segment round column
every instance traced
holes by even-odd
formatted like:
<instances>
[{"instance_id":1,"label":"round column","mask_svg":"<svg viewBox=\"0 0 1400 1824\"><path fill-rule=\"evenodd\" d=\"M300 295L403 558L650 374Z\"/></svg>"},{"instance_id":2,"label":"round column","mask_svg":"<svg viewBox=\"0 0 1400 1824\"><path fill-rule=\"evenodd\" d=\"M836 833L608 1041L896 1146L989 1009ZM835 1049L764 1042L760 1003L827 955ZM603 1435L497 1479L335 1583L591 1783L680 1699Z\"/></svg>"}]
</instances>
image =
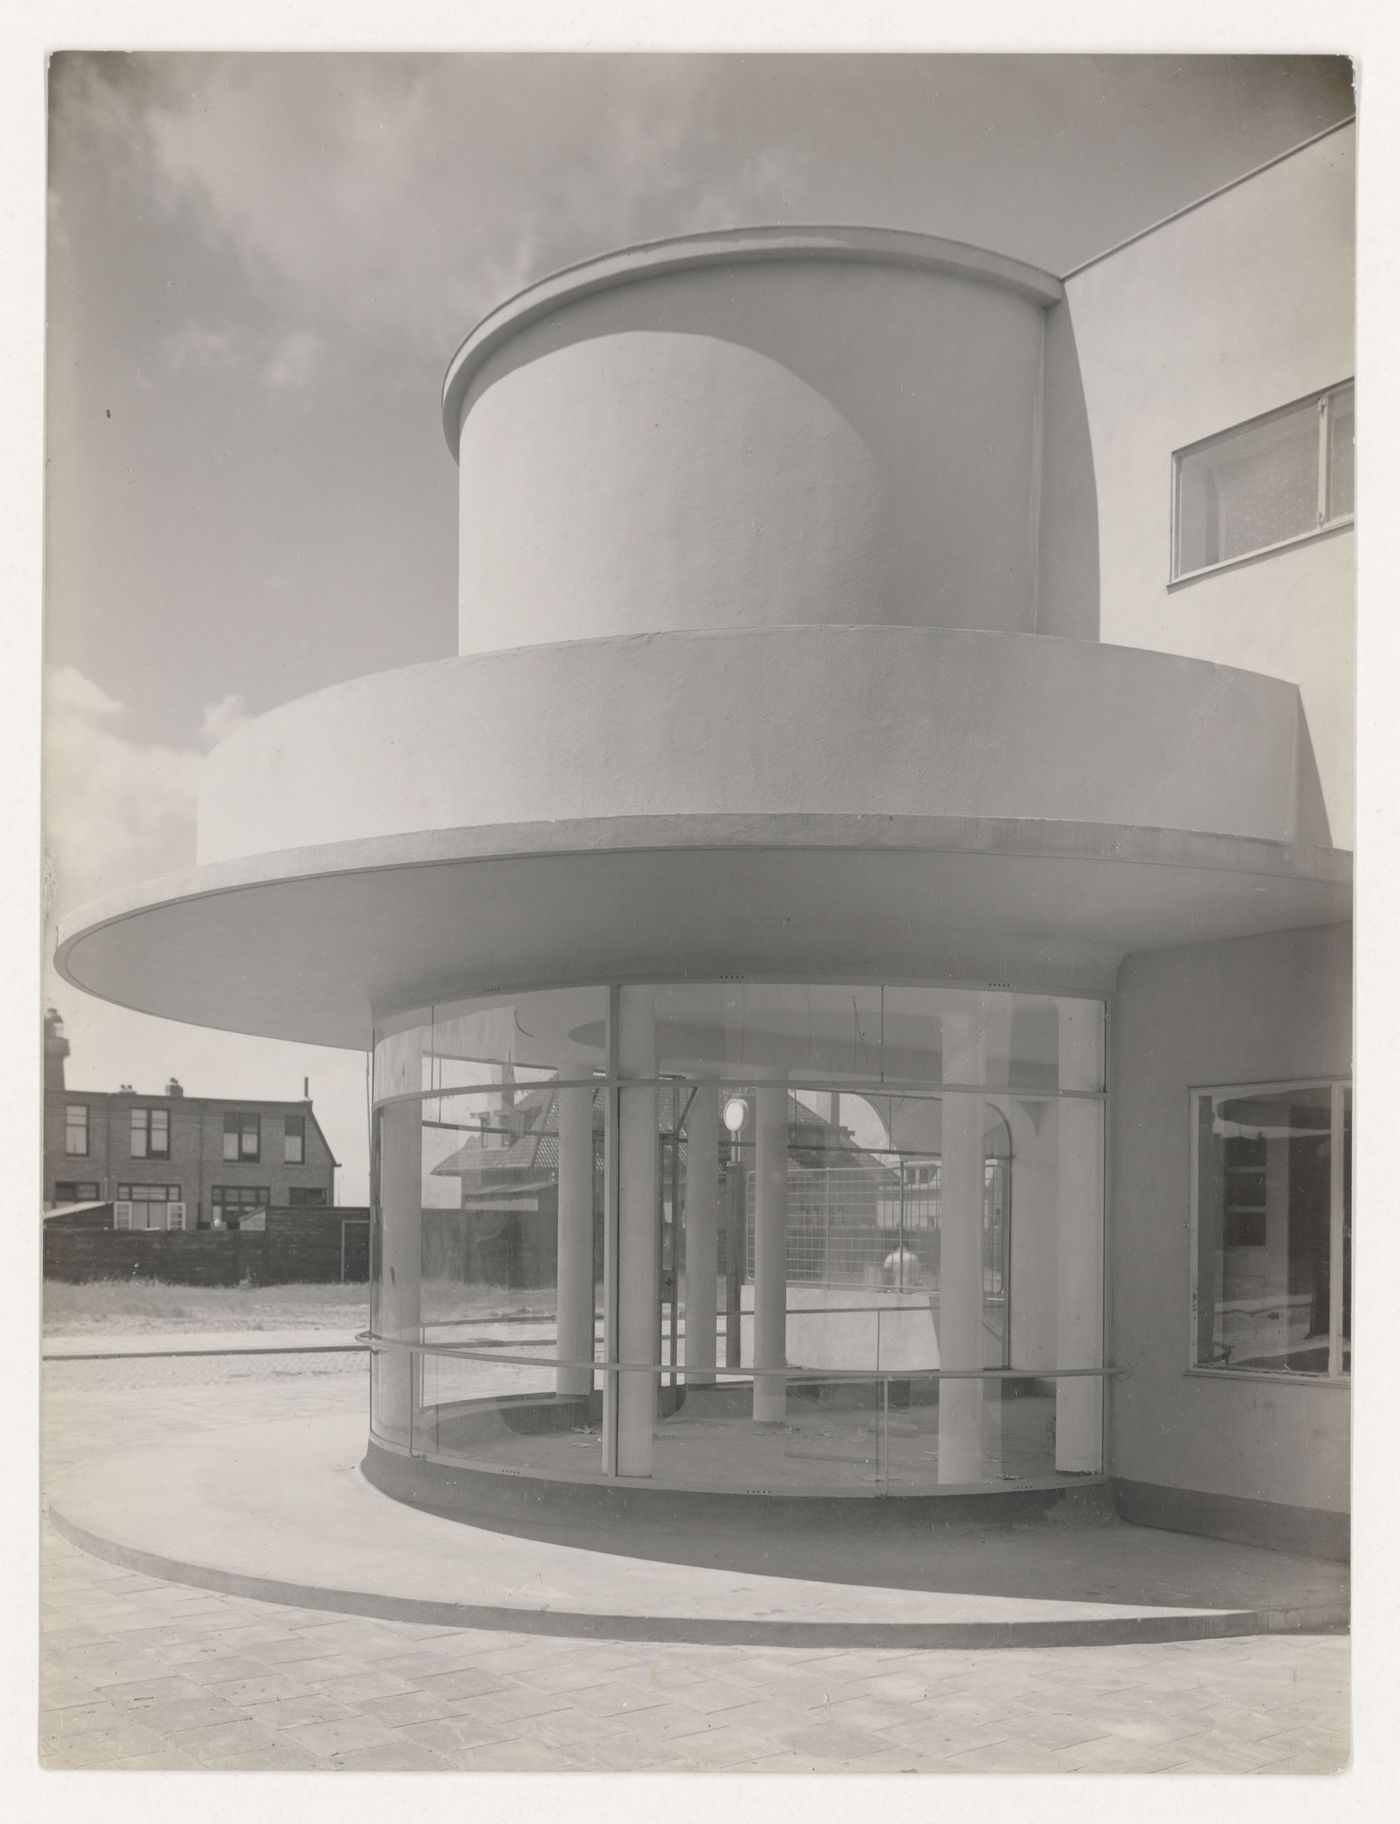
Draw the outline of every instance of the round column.
<instances>
[{"instance_id":1,"label":"round column","mask_svg":"<svg viewBox=\"0 0 1400 1824\"><path fill-rule=\"evenodd\" d=\"M684 1358L689 1386L713 1384L716 1360L719 1191L719 1139L718 1090L702 1084L694 1093L686 1120L685 1235L685 1319Z\"/></svg>"},{"instance_id":2,"label":"round column","mask_svg":"<svg viewBox=\"0 0 1400 1824\"><path fill-rule=\"evenodd\" d=\"M957 1094L942 1099L941 1231L937 1337L940 1368L963 1370L982 1367L983 1317L983 1260L985 1099L981 1095ZM985 1385L980 1379L958 1379L939 1382L938 1482L960 1484L981 1481ZM982 1010L975 1006L944 1015L942 1027L944 1080L975 1085L984 1079L985 1037Z\"/></svg>"},{"instance_id":3,"label":"round column","mask_svg":"<svg viewBox=\"0 0 1400 1824\"><path fill-rule=\"evenodd\" d=\"M759 1424L782 1424L786 1413L786 1380L783 1375L762 1372L786 1367L786 1259L788 1097L785 1085L759 1087L755 1097L756 1151L754 1233L754 1349L753 1420Z\"/></svg>"},{"instance_id":4,"label":"round column","mask_svg":"<svg viewBox=\"0 0 1400 1824\"><path fill-rule=\"evenodd\" d=\"M1057 1105L1059 1205L1057 1292L1057 1366L1078 1368L1102 1366L1103 1296L1102 1105L1097 1101L1062 1096ZM1077 1377L1056 1382L1056 1470L1069 1473L1094 1473L1102 1468L1102 1381L1096 1377ZM1061 1002L1059 1009L1059 1083L1062 1090L1096 1091L1102 1087L1103 1009L1095 1002Z\"/></svg>"},{"instance_id":5,"label":"round column","mask_svg":"<svg viewBox=\"0 0 1400 1824\"><path fill-rule=\"evenodd\" d=\"M558 1134L559 1156L557 1278L557 1351L563 1362L591 1360L594 1352L594 1275L593 1266L594 1190L593 1091L585 1085L558 1090ZM588 1368L560 1366L556 1371L556 1391L560 1396L587 1397L593 1390L594 1375Z\"/></svg>"},{"instance_id":6,"label":"round column","mask_svg":"<svg viewBox=\"0 0 1400 1824\"><path fill-rule=\"evenodd\" d=\"M422 1341L421 1308L422 1133L420 1104L415 1100L388 1104L379 1115L380 1260L375 1325L380 1334L404 1342ZM376 1416L382 1434L396 1442L410 1443L413 1414L418 1408L422 1374L418 1357L398 1349L379 1352L376 1364L377 1383Z\"/></svg>"},{"instance_id":7,"label":"round column","mask_svg":"<svg viewBox=\"0 0 1400 1824\"><path fill-rule=\"evenodd\" d=\"M658 1100L655 1082L624 1083L619 1094L619 1181L618 1360L633 1363L650 1363L653 1357L658 1289ZM619 1476L650 1477L659 1381L649 1372L622 1372L617 1377L617 1464ZM648 989L627 988L619 996L618 1062L622 1078L651 1078L655 1073L654 996Z\"/></svg>"}]
</instances>

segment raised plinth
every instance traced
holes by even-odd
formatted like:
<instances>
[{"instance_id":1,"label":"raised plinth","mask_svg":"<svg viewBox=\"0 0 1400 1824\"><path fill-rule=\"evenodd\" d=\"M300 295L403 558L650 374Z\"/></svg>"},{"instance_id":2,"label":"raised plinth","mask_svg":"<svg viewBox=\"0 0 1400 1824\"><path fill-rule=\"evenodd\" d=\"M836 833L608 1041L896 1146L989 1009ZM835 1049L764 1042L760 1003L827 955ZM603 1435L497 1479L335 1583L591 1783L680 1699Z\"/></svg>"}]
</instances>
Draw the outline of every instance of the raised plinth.
<instances>
[{"instance_id":1,"label":"raised plinth","mask_svg":"<svg viewBox=\"0 0 1400 1824\"><path fill-rule=\"evenodd\" d=\"M998 1647L1190 1638L1342 1626L1348 1613L1345 1568L1100 1520L1083 1525L881 1530L861 1504L851 1523L777 1529L770 1510L756 1526L721 1532L707 1522L540 1539L450 1521L386 1497L360 1473L364 1422L349 1416L183 1433L168 1445L91 1462L50 1488L50 1516L64 1536L114 1563L200 1587L306 1607L453 1626L568 1636L797 1646Z\"/></svg>"}]
</instances>

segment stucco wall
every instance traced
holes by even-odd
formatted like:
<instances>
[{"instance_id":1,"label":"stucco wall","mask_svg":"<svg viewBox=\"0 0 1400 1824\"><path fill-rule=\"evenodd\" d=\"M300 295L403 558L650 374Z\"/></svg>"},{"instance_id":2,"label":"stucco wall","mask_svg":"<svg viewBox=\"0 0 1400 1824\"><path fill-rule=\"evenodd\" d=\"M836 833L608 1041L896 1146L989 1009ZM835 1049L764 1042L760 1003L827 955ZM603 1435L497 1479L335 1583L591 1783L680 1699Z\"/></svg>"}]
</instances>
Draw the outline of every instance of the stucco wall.
<instances>
[{"instance_id":1,"label":"stucco wall","mask_svg":"<svg viewBox=\"0 0 1400 1824\"><path fill-rule=\"evenodd\" d=\"M1038 587L1044 306L986 280L851 260L823 263L770 260L737 267L701 266L569 299L495 350L466 393L460 445L460 651L470 653L554 640L669 629L879 621L1034 631ZM1056 408L1072 414L1077 405L1071 366L1056 363ZM1070 435L1058 442L1057 473L1088 459ZM1082 511L1084 487L1058 486L1056 508Z\"/></svg>"},{"instance_id":2,"label":"stucco wall","mask_svg":"<svg viewBox=\"0 0 1400 1824\"><path fill-rule=\"evenodd\" d=\"M1208 658L1290 679L1300 685L1335 843L1350 848L1353 834L1354 538L1349 529L1169 589L1173 451L1349 377L1353 372L1354 129L1340 130L1066 281L1082 371L1098 488L1102 636L1104 640Z\"/></svg>"},{"instance_id":3,"label":"stucco wall","mask_svg":"<svg viewBox=\"0 0 1400 1824\"><path fill-rule=\"evenodd\" d=\"M1293 687L1241 672L1088 642L945 629L886 627L674 634L551 645L415 667L335 686L260 717L215 749L200 779L199 861L403 832L609 817L668 816L716 819L738 812L998 817L1148 826L1314 843L1326 837L1309 816L1317 793L1298 792L1298 697Z\"/></svg>"},{"instance_id":4,"label":"stucco wall","mask_svg":"<svg viewBox=\"0 0 1400 1824\"><path fill-rule=\"evenodd\" d=\"M1327 926L1252 939L1132 955L1121 966L1111 1025L1110 1360L1130 1372L1112 1385L1109 1471L1127 1480L1338 1512L1349 1508L1348 1394L1339 1387L1299 1382L1288 1385L1189 1373L1189 1088L1296 1080L1347 1073L1350 1055L1350 926Z\"/></svg>"}]
</instances>

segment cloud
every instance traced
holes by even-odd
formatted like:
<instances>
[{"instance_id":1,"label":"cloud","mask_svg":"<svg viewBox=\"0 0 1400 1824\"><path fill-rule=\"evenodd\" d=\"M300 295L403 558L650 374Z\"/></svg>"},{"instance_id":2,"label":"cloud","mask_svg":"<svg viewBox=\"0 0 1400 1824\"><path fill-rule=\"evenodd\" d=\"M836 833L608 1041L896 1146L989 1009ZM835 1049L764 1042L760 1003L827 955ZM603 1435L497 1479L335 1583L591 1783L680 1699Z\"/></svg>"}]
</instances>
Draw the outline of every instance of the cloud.
<instances>
[{"instance_id":1,"label":"cloud","mask_svg":"<svg viewBox=\"0 0 1400 1824\"><path fill-rule=\"evenodd\" d=\"M192 320L164 337L159 348L166 367L173 374L212 375L234 373L252 376L274 393L297 393L309 387L321 373L326 352L326 339L313 329L303 328L279 334L257 334L248 329L227 325L218 327Z\"/></svg>"},{"instance_id":2,"label":"cloud","mask_svg":"<svg viewBox=\"0 0 1400 1824\"><path fill-rule=\"evenodd\" d=\"M160 349L167 365L175 374L189 370L207 372L241 366L246 363L247 353L243 338L233 329L215 329L205 324L190 322L165 337Z\"/></svg>"},{"instance_id":3,"label":"cloud","mask_svg":"<svg viewBox=\"0 0 1400 1824\"><path fill-rule=\"evenodd\" d=\"M324 339L313 331L303 329L285 336L274 348L261 376L266 384L276 390L301 390L311 384L319 371L324 350Z\"/></svg>"},{"instance_id":4,"label":"cloud","mask_svg":"<svg viewBox=\"0 0 1400 1824\"><path fill-rule=\"evenodd\" d=\"M627 241L784 215L804 180L805 156L791 148L742 158L706 58L159 56L79 59L54 98L61 143L82 142L125 164L159 210L186 214L194 230L235 255L250 282L276 308L304 326L263 362L264 378L279 388L306 385L320 359L315 334L389 337L439 358L500 298L550 270Z\"/></svg>"},{"instance_id":5,"label":"cloud","mask_svg":"<svg viewBox=\"0 0 1400 1824\"><path fill-rule=\"evenodd\" d=\"M240 694L229 694L217 703L206 706L203 712L200 731L202 739L209 745L216 744L235 732L250 720L245 700Z\"/></svg>"},{"instance_id":6,"label":"cloud","mask_svg":"<svg viewBox=\"0 0 1400 1824\"><path fill-rule=\"evenodd\" d=\"M192 862L196 782L202 758L198 751L139 741L126 729L127 708L76 667L52 668L45 680L44 762L46 911L53 920L137 880L160 876ZM175 1073L190 1094L295 1098L309 1075L319 1117L343 1169L336 1177L340 1201L361 1204L367 1195L364 1055L235 1036L144 1016L79 993L49 966L44 977L47 997L64 1015L73 1052L68 1081L111 1088L126 1080L151 1089ZM204 710L201 735L208 742L232 731L247 715L241 697L229 696Z\"/></svg>"},{"instance_id":7,"label":"cloud","mask_svg":"<svg viewBox=\"0 0 1400 1824\"><path fill-rule=\"evenodd\" d=\"M45 838L49 909L55 916L133 882L184 866L192 860L195 793L200 759L198 752L139 741L124 730L125 708L75 667L61 666L48 675L45 692L44 761Z\"/></svg>"}]
</instances>

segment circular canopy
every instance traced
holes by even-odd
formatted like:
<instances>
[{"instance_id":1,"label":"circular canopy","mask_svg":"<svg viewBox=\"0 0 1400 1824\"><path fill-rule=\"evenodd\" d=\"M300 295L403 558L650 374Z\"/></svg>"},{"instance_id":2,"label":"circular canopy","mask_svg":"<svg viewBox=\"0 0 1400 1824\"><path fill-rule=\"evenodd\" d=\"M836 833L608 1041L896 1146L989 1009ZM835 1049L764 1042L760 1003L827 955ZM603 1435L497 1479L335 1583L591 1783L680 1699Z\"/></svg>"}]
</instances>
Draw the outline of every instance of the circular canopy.
<instances>
[{"instance_id":1,"label":"circular canopy","mask_svg":"<svg viewBox=\"0 0 1400 1824\"><path fill-rule=\"evenodd\" d=\"M734 815L587 820L371 838L214 863L119 896L70 919L59 932L58 969L77 988L157 1016L266 1037L361 1049L369 1044L374 1013L448 995L571 981L716 979L941 980L1072 993L1109 990L1125 953L1339 921L1350 916L1351 857L1341 852L1250 839L1105 825L952 818Z\"/></svg>"}]
</instances>

